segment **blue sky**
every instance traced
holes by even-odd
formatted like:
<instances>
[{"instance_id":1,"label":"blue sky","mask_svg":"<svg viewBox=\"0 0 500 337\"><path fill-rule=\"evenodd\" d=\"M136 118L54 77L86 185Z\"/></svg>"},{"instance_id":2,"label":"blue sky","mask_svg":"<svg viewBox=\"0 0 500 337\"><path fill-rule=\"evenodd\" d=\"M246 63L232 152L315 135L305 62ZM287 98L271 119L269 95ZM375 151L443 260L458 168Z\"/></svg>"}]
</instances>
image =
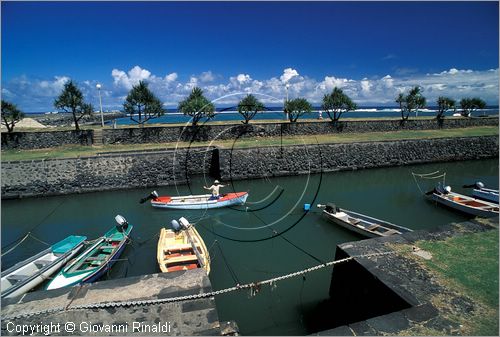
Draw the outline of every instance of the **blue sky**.
<instances>
[{"instance_id":1,"label":"blue sky","mask_svg":"<svg viewBox=\"0 0 500 337\"><path fill-rule=\"evenodd\" d=\"M195 85L201 86L211 99L236 93L257 92L266 100L277 102L285 95L285 83L290 83L289 96L301 96L315 102L335 86L341 87L360 105L392 105L395 95L413 85L421 85L430 101L441 94L459 98L473 95L481 97L493 104L498 104L498 87L499 23L497 2L232 2L2 2L2 97L17 104L26 111L53 111L52 102L65 81L70 78L76 80L89 101L97 104L96 82L103 83L103 104L107 107L119 107L128 90L141 79L148 81L152 90L169 106L175 105ZM217 102L228 104L242 97L235 94Z\"/></svg>"}]
</instances>

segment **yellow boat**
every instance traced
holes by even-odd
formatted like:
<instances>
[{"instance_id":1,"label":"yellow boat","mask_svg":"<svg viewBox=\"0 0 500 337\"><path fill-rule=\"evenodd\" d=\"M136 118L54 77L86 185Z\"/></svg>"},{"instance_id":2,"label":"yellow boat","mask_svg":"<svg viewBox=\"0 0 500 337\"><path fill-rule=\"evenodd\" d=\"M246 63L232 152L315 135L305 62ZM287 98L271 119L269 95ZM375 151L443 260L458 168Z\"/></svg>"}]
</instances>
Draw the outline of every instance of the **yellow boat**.
<instances>
[{"instance_id":1,"label":"yellow boat","mask_svg":"<svg viewBox=\"0 0 500 337\"><path fill-rule=\"evenodd\" d=\"M181 218L180 221L182 225L180 230L176 231L169 229L161 228L160 237L158 243L157 258L161 272L169 272L193 269L198 268L204 268L208 275L210 271L210 259L208 251L203 240L196 229L184 218Z\"/></svg>"}]
</instances>

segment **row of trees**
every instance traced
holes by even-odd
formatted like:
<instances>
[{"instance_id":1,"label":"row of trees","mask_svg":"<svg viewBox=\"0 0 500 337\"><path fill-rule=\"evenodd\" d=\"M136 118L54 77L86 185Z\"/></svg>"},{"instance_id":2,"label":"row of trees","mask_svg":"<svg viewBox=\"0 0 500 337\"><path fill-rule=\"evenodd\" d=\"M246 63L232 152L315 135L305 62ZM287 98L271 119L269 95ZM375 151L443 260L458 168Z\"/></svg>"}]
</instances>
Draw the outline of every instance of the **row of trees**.
<instances>
[{"instance_id":1,"label":"row of trees","mask_svg":"<svg viewBox=\"0 0 500 337\"><path fill-rule=\"evenodd\" d=\"M401 113L401 118L404 122L409 119L410 114L414 113L417 117L419 109L424 109L426 106L426 98L422 95L421 88L417 86L411 88L407 94L400 93L395 100L399 105ZM460 100L461 115L465 117L470 117L471 113L478 109L483 109L486 107L486 103L483 99L477 98L464 98ZM453 99L448 97L440 96L437 100L437 113L436 117L439 121L443 119L447 111L452 110L456 111L457 107L456 101Z\"/></svg>"},{"instance_id":2,"label":"row of trees","mask_svg":"<svg viewBox=\"0 0 500 337\"><path fill-rule=\"evenodd\" d=\"M123 105L124 111L130 115L131 120L142 126L149 120L163 115L165 111L161 102L148 87L146 82L140 81L137 85L133 86L127 96ZM72 114L75 129L79 131L79 121L86 115L91 115L93 111L93 105L85 102L81 91L72 80L66 82L60 95L55 99L54 104L56 108ZM204 95L202 89L195 87L185 99L179 103L177 110L190 117L192 125L197 125L200 120L213 118L215 114L215 106ZM340 88L335 87L331 93L324 95L321 108L334 123L338 122L343 113L356 110L357 106ZM413 112L417 116L419 110L426 107L426 99L422 94L420 87L416 86L409 90L407 94L401 93L395 99L401 111L401 120L407 121ZM244 118L243 124L248 124L259 112L263 112L267 108L254 95L249 94L238 103L237 110ZM312 105L303 97L284 101L284 112L288 115L290 122L295 122L302 116L312 112ZM7 128L11 133L15 125L25 115L13 104L2 101L2 122ZM481 98L465 98L460 101L463 116L469 117L472 112L486 107L486 103ZM455 112L457 108L456 101L448 97L438 97L437 102L438 109L436 118L442 120L446 112L453 109Z\"/></svg>"}]
</instances>

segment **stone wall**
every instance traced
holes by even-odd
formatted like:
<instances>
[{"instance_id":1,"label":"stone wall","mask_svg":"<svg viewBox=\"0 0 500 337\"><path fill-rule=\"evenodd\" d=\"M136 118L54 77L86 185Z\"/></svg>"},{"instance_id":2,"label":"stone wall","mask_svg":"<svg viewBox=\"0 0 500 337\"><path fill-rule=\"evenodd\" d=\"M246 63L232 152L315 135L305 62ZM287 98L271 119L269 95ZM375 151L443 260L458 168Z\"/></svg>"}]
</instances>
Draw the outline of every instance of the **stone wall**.
<instances>
[{"instance_id":1,"label":"stone wall","mask_svg":"<svg viewBox=\"0 0 500 337\"><path fill-rule=\"evenodd\" d=\"M309 145L280 147L270 147L239 149L221 149L219 158L221 178L225 180L232 179L238 179L259 178L265 176L285 176L303 174L310 172L323 172L415 164L434 162L479 159L498 157L499 151L499 140L497 136L487 136L483 137L450 138L396 141Z\"/></svg>"},{"instance_id":2,"label":"stone wall","mask_svg":"<svg viewBox=\"0 0 500 337\"><path fill-rule=\"evenodd\" d=\"M406 130L419 130L442 129L460 128L478 126L498 126L498 117L488 117L486 118L451 118L445 119L441 123L434 119L410 120L403 123L399 120L341 121L336 125L328 121L285 123L268 123L244 125L240 123L236 124L188 126L182 127L157 127L109 129L103 131L103 143L108 144L122 143L120 144L154 143L185 141L209 141L218 139L222 140L255 137L275 137L284 136L347 133L383 132Z\"/></svg>"},{"instance_id":3,"label":"stone wall","mask_svg":"<svg viewBox=\"0 0 500 337\"><path fill-rule=\"evenodd\" d=\"M222 140L255 137L269 137L345 133L383 132L403 130L421 130L458 128L478 126L498 126L498 117L487 117L485 118L447 118L441 123L433 119L410 120L403 123L399 120L341 121L336 125L326 121L287 123L268 123L244 125L240 123L219 125L202 125L194 127L190 126L165 126L129 127L114 129L103 129L102 140L104 144L128 144L185 142L196 141L209 141L218 139ZM10 134L2 133L2 149L19 149L46 148L66 144L92 145L93 133L92 129L79 132L71 131L17 132Z\"/></svg>"},{"instance_id":4,"label":"stone wall","mask_svg":"<svg viewBox=\"0 0 500 337\"><path fill-rule=\"evenodd\" d=\"M497 136L451 138L417 140L316 145L238 149L219 149L213 148L154 151L146 151L138 153L113 153L81 158L2 162L1 171L2 199L29 196L39 196L130 188L151 187L185 183L190 175L205 174L226 180L260 178L264 176L285 176L324 171L325 172L446 161L480 159L498 157L499 149L499 140Z\"/></svg>"},{"instance_id":5,"label":"stone wall","mask_svg":"<svg viewBox=\"0 0 500 337\"><path fill-rule=\"evenodd\" d=\"M204 149L152 151L140 153L105 154L94 157L24 161L2 162L1 175L2 198L10 198L53 195L133 188L152 187L179 184L185 184L190 175L207 174L211 173L214 150L210 148Z\"/></svg>"},{"instance_id":6,"label":"stone wall","mask_svg":"<svg viewBox=\"0 0 500 337\"><path fill-rule=\"evenodd\" d=\"M47 148L65 145L92 145L93 135L93 130L81 130L79 131L71 130L69 131L52 131L30 132L23 132L1 133L1 140L2 150L9 149L34 149Z\"/></svg>"}]
</instances>

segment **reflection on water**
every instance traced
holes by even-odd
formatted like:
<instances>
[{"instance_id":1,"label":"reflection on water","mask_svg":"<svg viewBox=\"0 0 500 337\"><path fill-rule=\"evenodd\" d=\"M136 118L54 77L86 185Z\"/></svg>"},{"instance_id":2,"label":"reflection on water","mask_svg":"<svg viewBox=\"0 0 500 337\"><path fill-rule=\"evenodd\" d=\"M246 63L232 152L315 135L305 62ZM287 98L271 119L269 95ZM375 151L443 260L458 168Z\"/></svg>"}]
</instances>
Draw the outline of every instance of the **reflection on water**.
<instances>
[{"instance_id":1,"label":"reflection on water","mask_svg":"<svg viewBox=\"0 0 500 337\"><path fill-rule=\"evenodd\" d=\"M156 260L156 246L160 228L169 224L172 219L183 216L195 222L211 253L212 261L210 278L214 289L220 289L242 283L262 280L295 271L334 259L335 247L340 243L361 239L356 235L323 220L317 208L306 214L302 211L304 202L312 204L334 202L341 207L370 215L413 229L428 229L451 222L467 220L465 216L438 206L423 199L410 172L426 173L438 170L447 172L446 182L459 192L468 193L461 186L478 180L494 188L498 188L498 160L488 160L435 164L300 176L238 181L223 191L250 191L247 206L203 211L182 211L155 209L146 204L139 204L139 199L150 193L150 189L140 189L43 198L2 201L2 251L9 248L8 244L23 236L29 231L42 241L53 243L71 234L88 236L90 240L101 235L113 225L115 214L122 214L134 227L133 240L121 257L129 261L118 262L106 278L114 278L159 272ZM300 277L277 283L276 288L264 287L253 297L246 291L222 295L216 298L220 320L236 320L243 334L307 334L302 313L328 296L331 267ZM42 250L46 246L32 239L1 259L3 269ZM210 182L208 177L193 177L190 188L195 193L204 193L201 186ZM165 195L178 193L175 187L162 187L157 189L159 193ZM178 186L179 193L189 193L189 186ZM430 189L432 185L423 181L422 188ZM273 238L278 233L284 234Z\"/></svg>"}]
</instances>

